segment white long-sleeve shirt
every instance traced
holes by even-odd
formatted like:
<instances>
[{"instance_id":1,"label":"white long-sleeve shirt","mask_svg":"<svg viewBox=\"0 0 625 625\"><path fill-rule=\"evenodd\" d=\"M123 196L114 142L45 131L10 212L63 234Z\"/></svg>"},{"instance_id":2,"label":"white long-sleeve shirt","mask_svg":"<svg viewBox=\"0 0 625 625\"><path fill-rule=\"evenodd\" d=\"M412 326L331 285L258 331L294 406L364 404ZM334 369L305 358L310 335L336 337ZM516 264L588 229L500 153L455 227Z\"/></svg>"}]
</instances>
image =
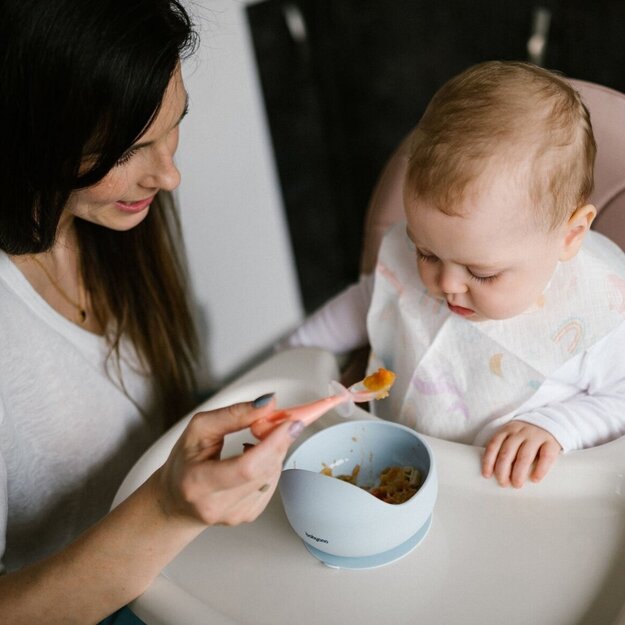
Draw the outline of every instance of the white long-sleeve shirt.
<instances>
[{"instance_id":1,"label":"white long-sleeve shirt","mask_svg":"<svg viewBox=\"0 0 625 625\"><path fill-rule=\"evenodd\" d=\"M550 432L566 451L595 446L625 435L625 322L590 347L572 357L546 379L530 398L511 412L487 424L475 437L473 444L484 445L500 426L513 419L529 422ZM366 321L374 284L374 275L368 275L335 297L306 320L284 343L290 347L307 346L319 347L335 353L343 353L368 344Z\"/></svg>"}]
</instances>

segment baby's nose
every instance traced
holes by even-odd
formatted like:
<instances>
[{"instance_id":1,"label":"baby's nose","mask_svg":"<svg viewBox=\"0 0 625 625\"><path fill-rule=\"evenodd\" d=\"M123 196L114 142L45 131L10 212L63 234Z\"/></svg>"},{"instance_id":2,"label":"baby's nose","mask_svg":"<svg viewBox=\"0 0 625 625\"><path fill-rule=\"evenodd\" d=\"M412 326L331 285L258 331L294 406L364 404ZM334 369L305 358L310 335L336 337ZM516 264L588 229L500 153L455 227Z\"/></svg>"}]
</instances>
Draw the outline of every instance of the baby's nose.
<instances>
[{"instance_id":1,"label":"baby's nose","mask_svg":"<svg viewBox=\"0 0 625 625\"><path fill-rule=\"evenodd\" d=\"M443 294L447 295L465 293L468 289L464 273L460 267L445 267L443 266L440 271L438 285Z\"/></svg>"}]
</instances>

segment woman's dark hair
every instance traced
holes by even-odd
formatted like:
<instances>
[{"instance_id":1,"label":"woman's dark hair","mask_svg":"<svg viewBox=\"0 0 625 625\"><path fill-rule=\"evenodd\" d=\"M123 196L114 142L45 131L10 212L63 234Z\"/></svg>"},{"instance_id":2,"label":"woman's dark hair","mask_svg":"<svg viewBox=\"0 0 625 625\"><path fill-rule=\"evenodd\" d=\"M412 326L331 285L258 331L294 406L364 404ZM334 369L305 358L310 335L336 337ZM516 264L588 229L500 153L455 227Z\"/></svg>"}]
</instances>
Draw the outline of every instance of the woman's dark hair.
<instances>
[{"instance_id":1,"label":"woman's dark hair","mask_svg":"<svg viewBox=\"0 0 625 625\"><path fill-rule=\"evenodd\" d=\"M175 0L0 0L0 111L4 147L0 152L0 187L4 190L0 206L0 249L11 255L34 254L48 250L54 243L60 217L72 191L90 186L101 180L157 116L166 88L180 60L195 49L196 36L186 10ZM121 335L130 338L161 392L162 408L176 419L188 406L193 380L193 362L198 349L186 295L185 272L179 250L181 239L173 206L163 206L163 198L156 199L142 223L126 232L117 232L77 219L76 224L84 280L94 309L104 328L114 329L110 339L113 354L117 357Z\"/></svg>"}]
</instances>

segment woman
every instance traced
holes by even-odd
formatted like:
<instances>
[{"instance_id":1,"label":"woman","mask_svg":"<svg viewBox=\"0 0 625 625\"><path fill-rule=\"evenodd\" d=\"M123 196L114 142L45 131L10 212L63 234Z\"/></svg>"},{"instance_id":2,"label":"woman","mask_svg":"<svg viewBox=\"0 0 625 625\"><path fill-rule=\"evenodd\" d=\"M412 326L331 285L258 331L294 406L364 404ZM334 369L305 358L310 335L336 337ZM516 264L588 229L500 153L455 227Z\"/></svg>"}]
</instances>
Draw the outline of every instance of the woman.
<instances>
[{"instance_id":1,"label":"woman","mask_svg":"<svg viewBox=\"0 0 625 625\"><path fill-rule=\"evenodd\" d=\"M112 513L106 514L120 481L148 444L192 406L197 345L186 293L177 219L164 194L177 187L180 176L172 160L178 143L178 127L187 110L187 97L180 71L180 60L194 49L194 34L186 12L176 0L2 0L0 31L0 117L4 122L0 175L6 194L0 204L0 341L3 357L0 367L0 552L5 575L0 576L0 613L7 623L93 623L140 595L167 562L208 525L251 522L266 506L275 488L286 451L302 424L283 425L264 441L238 458L219 461L224 434L244 428L274 408L272 396L193 417L165 464Z\"/></svg>"}]
</instances>

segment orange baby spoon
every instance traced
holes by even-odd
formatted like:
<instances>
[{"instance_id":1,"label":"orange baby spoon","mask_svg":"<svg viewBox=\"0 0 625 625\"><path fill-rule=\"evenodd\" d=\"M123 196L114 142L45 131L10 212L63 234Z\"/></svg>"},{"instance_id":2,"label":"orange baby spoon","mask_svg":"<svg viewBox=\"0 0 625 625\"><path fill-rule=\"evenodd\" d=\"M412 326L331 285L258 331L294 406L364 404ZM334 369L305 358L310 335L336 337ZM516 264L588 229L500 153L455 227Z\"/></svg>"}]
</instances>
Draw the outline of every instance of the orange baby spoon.
<instances>
[{"instance_id":1,"label":"orange baby spoon","mask_svg":"<svg viewBox=\"0 0 625 625\"><path fill-rule=\"evenodd\" d=\"M254 436L259 439L263 439L276 427L286 421L301 421L306 427L330 410L336 408L340 415L346 417L351 414L355 403L366 402L386 397L390 388L394 382L395 374L391 371L384 369L380 369L375 373L348 388L335 381L331 382L330 387L333 394L327 397L308 403L278 410L267 416L254 422L250 428Z\"/></svg>"}]
</instances>

